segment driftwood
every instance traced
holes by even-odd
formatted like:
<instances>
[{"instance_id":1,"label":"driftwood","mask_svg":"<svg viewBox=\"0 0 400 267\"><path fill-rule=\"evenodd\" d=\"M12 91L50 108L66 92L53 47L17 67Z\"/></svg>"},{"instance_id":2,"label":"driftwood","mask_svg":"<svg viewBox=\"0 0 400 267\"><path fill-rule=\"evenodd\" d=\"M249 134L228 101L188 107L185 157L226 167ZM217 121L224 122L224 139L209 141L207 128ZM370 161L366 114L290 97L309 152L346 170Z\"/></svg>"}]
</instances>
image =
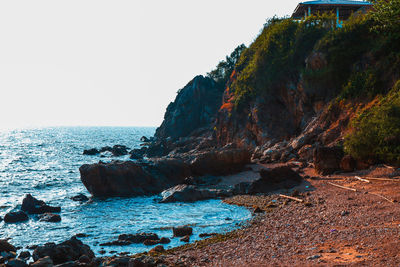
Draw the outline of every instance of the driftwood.
<instances>
[{"instance_id":1,"label":"driftwood","mask_svg":"<svg viewBox=\"0 0 400 267\"><path fill-rule=\"evenodd\" d=\"M336 187L344 189L349 190L356 192L357 192L357 190L353 188L343 186L329 182L327 183L333 186L337 186Z\"/></svg>"},{"instance_id":2,"label":"driftwood","mask_svg":"<svg viewBox=\"0 0 400 267\"><path fill-rule=\"evenodd\" d=\"M279 196L285 198L293 200L300 202L303 202L303 200L298 198L285 195L281 194L279 194Z\"/></svg>"},{"instance_id":3,"label":"driftwood","mask_svg":"<svg viewBox=\"0 0 400 267\"><path fill-rule=\"evenodd\" d=\"M368 183L370 183L370 181L366 179L364 179L358 176L355 176L354 178L361 181Z\"/></svg>"},{"instance_id":4,"label":"driftwood","mask_svg":"<svg viewBox=\"0 0 400 267\"><path fill-rule=\"evenodd\" d=\"M394 203L394 200L389 199L382 195L374 193L369 193L369 194L377 196L388 201L389 202Z\"/></svg>"},{"instance_id":5,"label":"driftwood","mask_svg":"<svg viewBox=\"0 0 400 267\"><path fill-rule=\"evenodd\" d=\"M391 181L400 182L400 179L396 178L382 178L368 177L364 177L367 178L369 180L376 180L387 181Z\"/></svg>"}]
</instances>

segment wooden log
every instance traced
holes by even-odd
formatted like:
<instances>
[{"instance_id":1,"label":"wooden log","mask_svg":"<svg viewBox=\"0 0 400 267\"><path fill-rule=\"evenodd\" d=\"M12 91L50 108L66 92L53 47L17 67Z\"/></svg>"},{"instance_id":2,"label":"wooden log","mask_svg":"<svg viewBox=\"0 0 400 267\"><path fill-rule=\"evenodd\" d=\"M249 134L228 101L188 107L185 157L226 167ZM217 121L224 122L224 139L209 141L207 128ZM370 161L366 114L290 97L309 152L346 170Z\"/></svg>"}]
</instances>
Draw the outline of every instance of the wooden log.
<instances>
[{"instance_id":1,"label":"wooden log","mask_svg":"<svg viewBox=\"0 0 400 267\"><path fill-rule=\"evenodd\" d=\"M303 200L298 198L285 195L281 194L279 194L279 196L285 198L293 200L300 202L303 202Z\"/></svg>"},{"instance_id":2,"label":"wooden log","mask_svg":"<svg viewBox=\"0 0 400 267\"><path fill-rule=\"evenodd\" d=\"M376 180L387 181L391 181L400 182L400 179L396 178L384 178L368 177L364 177L367 178L369 180Z\"/></svg>"},{"instance_id":3,"label":"wooden log","mask_svg":"<svg viewBox=\"0 0 400 267\"><path fill-rule=\"evenodd\" d=\"M336 187L352 191L357 192L357 190L353 188L343 186L329 182L327 183L329 184Z\"/></svg>"},{"instance_id":4,"label":"wooden log","mask_svg":"<svg viewBox=\"0 0 400 267\"><path fill-rule=\"evenodd\" d=\"M370 183L370 181L362 178L358 176L355 176L354 178L361 181L368 183Z\"/></svg>"},{"instance_id":5,"label":"wooden log","mask_svg":"<svg viewBox=\"0 0 400 267\"><path fill-rule=\"evenodd\" d=\"M374 193L368 193L376 196L377 196L388 201L389 202L394 203L394 200L389 199L382 195Z\"/></svg>"}]
</instances>

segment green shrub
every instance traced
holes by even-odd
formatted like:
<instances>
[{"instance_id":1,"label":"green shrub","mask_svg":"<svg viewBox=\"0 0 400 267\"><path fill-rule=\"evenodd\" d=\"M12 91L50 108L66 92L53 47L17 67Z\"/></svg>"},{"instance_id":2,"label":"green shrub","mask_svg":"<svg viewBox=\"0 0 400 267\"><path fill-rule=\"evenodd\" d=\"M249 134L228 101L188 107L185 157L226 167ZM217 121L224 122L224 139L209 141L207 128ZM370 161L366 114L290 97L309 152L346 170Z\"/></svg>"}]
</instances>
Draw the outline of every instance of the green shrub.
<instances>
[{"instance_id":1,"label":"green shrub","mask_svg":"<svg viewBox=\"0 0 400 267\"><path fill-rule=\"evenodd\" d=\"M344 145L345 152L357 159L368 160L373 160L383 162L400 164L400 81L398 81L391 91L386 96L381 98L378 104L360 114L352 121L351 125L353 129L345 138Z\"/></svg>"}]
</instances>

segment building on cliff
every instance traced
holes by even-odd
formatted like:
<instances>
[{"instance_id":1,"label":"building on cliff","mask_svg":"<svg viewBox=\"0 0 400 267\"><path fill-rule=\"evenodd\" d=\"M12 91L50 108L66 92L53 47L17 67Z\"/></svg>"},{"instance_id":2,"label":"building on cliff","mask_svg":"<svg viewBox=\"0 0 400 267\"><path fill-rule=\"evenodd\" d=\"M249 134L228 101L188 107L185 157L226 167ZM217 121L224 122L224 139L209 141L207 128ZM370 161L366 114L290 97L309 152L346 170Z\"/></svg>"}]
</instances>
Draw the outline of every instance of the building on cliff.
<instances>
[{"instance_id":1,"label":"building on cliff","mask_svg":"<svg viewBox=\"0 0 400 267\"><path fill-rule=\"evenodd\" d=\"M366 12L372 5L372 3L365 1L339 0L319 0L315 1L308 1L299 3L293 13L292 16L293 19L305 19L309 16L317 14L326 13L332 13L336 14L336 23L337 27L341 27L343 21L348 19L353 13L358 12Z\"/></svg>"}]
</instances>

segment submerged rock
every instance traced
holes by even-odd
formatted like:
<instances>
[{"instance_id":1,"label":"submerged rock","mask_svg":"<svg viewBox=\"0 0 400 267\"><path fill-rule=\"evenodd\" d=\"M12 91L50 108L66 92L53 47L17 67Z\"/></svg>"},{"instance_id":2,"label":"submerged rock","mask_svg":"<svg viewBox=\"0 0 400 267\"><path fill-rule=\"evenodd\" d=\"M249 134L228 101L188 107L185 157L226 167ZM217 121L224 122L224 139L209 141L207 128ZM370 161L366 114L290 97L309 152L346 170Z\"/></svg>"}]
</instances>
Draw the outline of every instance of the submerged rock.
<instances>
[{"instance_id":1,"label":"submerged rock","mask_svg":"<svg viewBox=\"0 0 400 267\"><path fill-rule=\"evenodd\" d=\"M12 211L8 213L4 216L4 222L7 223L13 223L27 221L29 218L27 214L23 211Z\"/></svg>"},{"instance_id":2,"label":"submerged rock","mask_svg":"<svg viewBox=\"0 0 400 267\"><path fill-rule=\"evenodd\" d=\"M51 243L47 243L43 246L39 246L34 250L33 255L33 259L36 261L41 258L48 256L50 257L54 264L59 264L67 262L72 261L78 260L82 255L86 255L91 259L93 259L95 255L94 254L90 247L84 244L79 240L74 237L59 244Z\"/></svg>"},{"instance_id":3,"label":"submerged rock","mask_svg":"<svg viewBox=\"0 0 400 267\"><path fill-rule=\"evenodd\" d=\"M85 195L81 193L77 195L70 198L74 201L85 202L89 200L89 198Z\"/></svg>"},{"instance_id":4,"label":"submerged rock","mask_svg":"<svg viewBox=\"0 0 400 267\"><path fill-rule=\"evenodd\" d=\"M153 245L157 244L161 242L160 239L157 234L153 233L138 233L136 234L123 234L119 235L118 240L113 241L100 244L102 246L126 246L128 245L142 243L146 245Z\"/></svg>"},{"instance_id":5,"label":"submerged rock","mask_svg":"<svg viewBox=\"0 0 400 267\"><path fill-rule=\"evenodd\" d=\"M60 222L61 220L61 216L57 214L49 213L44 213L46 214L39 215L39 219L40 221L49 222Z\"/></svg>"},{"instance_id":6,"label":"submerged rock","mask_svg":"<svg viewBox=\"0 0 400 267\"><path fill-rule=\"evenodd\" d=\"M54 207L47 205L44 201L34 198L31 194L27 194L23 200L22 203L21 210L26 212L29 214L39 214L57 212L61 212L61 207Z\"/></svg>"}]
</instances>

